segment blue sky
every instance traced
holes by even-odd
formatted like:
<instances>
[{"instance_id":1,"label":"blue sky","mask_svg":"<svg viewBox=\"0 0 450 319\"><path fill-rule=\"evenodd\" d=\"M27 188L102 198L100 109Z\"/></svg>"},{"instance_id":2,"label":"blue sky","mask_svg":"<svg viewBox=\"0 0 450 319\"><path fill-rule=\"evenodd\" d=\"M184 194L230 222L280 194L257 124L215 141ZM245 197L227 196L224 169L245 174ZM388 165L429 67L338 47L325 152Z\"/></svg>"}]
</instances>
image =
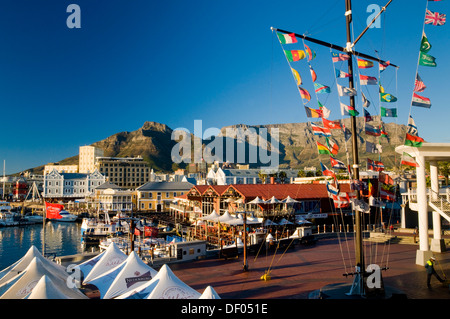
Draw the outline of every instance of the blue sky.
<instances>
[{"instance_id":1,"label":"blue sky","mask_svg":"<svg viewBox=\"0 0 450 319\"><path fill-rule=\"evenodd\" d=\"M2 137L0 141L0 160L6 160L7 174L77 155L79 145L88 145L118 132L137 130L146 120L164 123L173 129L183 127L193 132L194 120L203 120L203 129L243 123L248 125L307 122L305 111L278 40L271 30L272 26L343 45L346 40L344 10L344 0L304 1L244 1L200 0L182 1L114 0L110 1L56 0L3 0L0 6L0 99L2 114ZM385 119L406 125L409 112L426 2L422 0L394 0L380 20L382 28L370 29L357 45L356 50L373 55L377 49L381 58L400 65L397 76L392 68L382 73L382 82L386 91L398 97L398 119ZM449 114L446 83L450 68L448 59L449 33L448 24L441 27L425 25L425 31L433 47L429 53L437 59L438 68L419 67L419 73L427 86L423 95L432 99L432 109L412 108L412 114L418 127L420 136L431 142L450 142L450 135L438 127L448 127ZM334 91L326 100L326 106L332 110L331 119L341 118L329 49L310 44L318 57L311 62L320 80ZM370 4L385 5L386 0L353 0L355 37L363 30L369 15L367 8ZM66 7L73 2L81 7L81 29L68 29ZM312 84L305 60L296 62L307 88L312 90ZM429 10L450 14L450 1L429 3ZM374 108L368 110L373 114L378 114L377 93L373 91ZM361 71L362 74L375 75L376 69ZM315 95L309 105L315 107Z\"/></svg>"}]
</instances>

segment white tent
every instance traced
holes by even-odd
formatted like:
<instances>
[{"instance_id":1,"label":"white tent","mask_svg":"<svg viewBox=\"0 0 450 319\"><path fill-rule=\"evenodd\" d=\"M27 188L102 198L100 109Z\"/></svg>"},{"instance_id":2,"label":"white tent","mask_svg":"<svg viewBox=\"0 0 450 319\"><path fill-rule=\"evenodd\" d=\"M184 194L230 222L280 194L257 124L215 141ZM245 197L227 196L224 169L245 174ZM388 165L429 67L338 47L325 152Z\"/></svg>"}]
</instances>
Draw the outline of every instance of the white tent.
<instances>
[{"instance_id":1,"label":"white tent","mask_svg":"<svg viewBox=\"0 0 450 319\"><path fill-rule=\"evenodd\" d=\"M37 258L46 264L47 268L53 270L51 271L63 278L65 278L68 274L62 266L55 263L45 258L35 246L33 245L22 258L0 272L0 286L14 277L25 270L33 259Z\"/></svg>"},{"instance_id":2,"label":"white tent","mask_svg":"<svg viewBox=\"0 0 450 319\"><path fill-rule=\"evenodd\" d=\"M282 203L289 204L296 203L300 202L298 201L293 199L289 196L287 196L283 201L282 199Z\"/></svg>"},{"instance_id":3,"label":"white tent","mask_svg":"<svg viewBox=\"0 0 450 319\"><path fill-rule=\"evenodd\" d=\"M125 260L126 260L128 256L122 252L113 241L108 247L105 252L102 256L84 279L84 283L88 282L93 279L105 273L114 268L120 264Z\"/></svg>"},{"instance_id":4,"label":"white tent","mask_svg":"<svg viewBox=\"0 0 450 319\"><path fill-rule=\"evenodd\" d=\"M75 287L71 287L67 284L69 275L68 273L66 279L61 279L58 275L53 273L52 269L47 268L48 265L44 264L41 260L35 257L24 271L4 284L9 288L1 295L0 299L21 299L30 294L33 289L45 274L61 292L69 298L80 299L86 299L88 298Z\"/></svg>"},{"instance_id":5,"label":"white tent","mask_svg":"<svg viewBox=\"0 0 450 319\"><path fill-rule=\"evenodd\" d=\"M158 282L146 299L198 299L201 295L201 294L180 280L171 270L165 263L158 273Z\"/></svg>"},{"instance_id":6,"label":"white tent","mask_svg":"<svg viewBox=\"0 0 450 319\"><path fill-rule=\"evenodd\" d=\"M278 225L277 223L270 220L268 219L264 221L264 226L270 226L275 225L273 226Z\"/></svg>"},{"instance_id":7,"label":"white tent","mask_svg":"<svg viewBox=\"0 0 450 319\"><path fill-rule=\"evenodd\" d=\"M266 201L266 203L270 204L274 204L283 203L280 201L276 198L275 197L275 196L273 196L269 199L271 200Z\"/></svg>"},{"instance_id":8,"label":"white tent","mask_svg":"<svg viewBox=\"0 0 450 319\"><path fill-rule=\"evenodd\" d=\"M85 279L96 264L102 257L105 254L106 250L105 250L103 251L94 257L86 261L85 261L77 266L81 271Z\"/></svg>"},{"instance_id":9,"label":"white tent","mask_svg":"<svg viewBox=\"0 0 450 319\"><path fill-rule=\"evenodd\" d=\"M261 199L257 196L256 198L246 204L264 204L267 202Z\"/></svg>"},{"instance_id":10,"label":"white tent","mask_svg":"<svg viewBox=\"0 0 450 319\"><path fill-rule=\"evenodd\" d=\"M237 219L235 217L231 216L231 214L227 211L216 220L221 223L228 224L233 222Z\"/></svg>"},{"instance_id":11,"label":"white tent","mask_svg":"<svg viewBox=\"0 0 450 319\"><path fill-rule=\"evenodd\" d=\"M101 299L110 299L120 295L129 291L139 283L150 280L157 275L157 271L146 264L141 260L135 252L132 252L124 262L107 272L89 281L85 281L84 283L95 285L99 290Z\"/></svg>"},{"instance_id":12,"label":"white tent","mask_svg":"<svg viewBox=\"0 0 450 319\"><path fill-rule=\"evenodd\" d=\"M211 221L216 221L220 216L214 209L212 213L211 213L207 216L201 218L202 220Z\"/></svg>"},{"instance_id":13,"label":"white tent","mask_svg":"<svg viewBox=\"0 0 450 319\"><path fill-rule=\"evenodd\" d=\"M27 299L71 299L61 291L52 281L47 275L43 275L37 284L29 295L24 298Z\"/></svg>"},{"instance_id":14,"label":"white tent","mask_svg":"<svg viewBox=\"0 0 450 319\"><path fill-rule=\"evenodd\" d=\"M293 223L289 221L284 218L277 223L280 225L284 225L293 224Z\"/></svg>"},{"instance_id":15,"label":"white tent","mask_svg":"<svg viewBox=\"0 0 450 319\"><path fill-rule=\"evenodd\" d=\"M221 299L220 297L214 289L210 286L208 286L204 291L202 294L199 298L200 299Z\"/></svg>"}]
</instances>

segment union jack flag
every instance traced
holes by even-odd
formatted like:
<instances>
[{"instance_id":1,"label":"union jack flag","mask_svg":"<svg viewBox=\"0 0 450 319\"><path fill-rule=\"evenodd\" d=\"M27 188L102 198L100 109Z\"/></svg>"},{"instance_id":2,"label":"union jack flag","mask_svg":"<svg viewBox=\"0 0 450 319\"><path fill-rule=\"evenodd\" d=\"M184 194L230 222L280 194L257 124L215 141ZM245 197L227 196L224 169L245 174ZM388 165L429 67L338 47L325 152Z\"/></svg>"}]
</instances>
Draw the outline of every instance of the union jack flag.
<instances>
[{"instance_id":1,"label":"union jack flag","mask_svg":"<svg viewBox=\"0 0 450 319\"><path fill-rule=\"evenodd\" d=\"M439 25L444 25L446 21L446 15L435 12L431 12L431 11L427 9L426 11L425 20L425 24L431 24L436 26Z\"/></svg>"},{"instance_id":2,"label":"union jack flag","mask_svg":"<svg viewBox=\"0 0 450 319\"><path fill-rule=\"evenodd\" d=\"M415 92L422 92L424 91L426 87L424 83L420 77L418 73L417 72L416 77L414 91Z\"/></svg>"}]
</instances>

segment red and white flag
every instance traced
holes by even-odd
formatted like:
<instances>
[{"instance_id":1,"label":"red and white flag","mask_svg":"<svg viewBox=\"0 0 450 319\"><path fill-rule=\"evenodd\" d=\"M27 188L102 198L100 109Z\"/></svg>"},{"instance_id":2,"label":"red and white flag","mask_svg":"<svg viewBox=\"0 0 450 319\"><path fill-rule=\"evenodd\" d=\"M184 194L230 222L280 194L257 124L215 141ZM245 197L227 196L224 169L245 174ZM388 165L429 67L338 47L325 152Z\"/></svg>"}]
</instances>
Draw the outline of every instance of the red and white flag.
<instances>
[{"instance_id":1,"label":"red and white flag","mask_svg":"<svg viewBox=\"0 0 450 319\"><path fill-rule=\"evenodd\" d=\"M60 204L52 203L45 202L46 214L46 218L51 219L59 219L63 217L59 214L60 212L60 211L64 209L64 206Z\"/></svg>"},{"instance_id":2,"label":"red and white flag","mask_svg":"<svg viewBox=\"0 0 450 319\"><path fill-rule=\"evenodd\" d=\"M437 12L431 12L431 11L427 9L426 11L425 20L425 24L431 24L437 26L444 25L446 21L446 16L445 14L441 14Z\"/></svg>"}]
</instances>

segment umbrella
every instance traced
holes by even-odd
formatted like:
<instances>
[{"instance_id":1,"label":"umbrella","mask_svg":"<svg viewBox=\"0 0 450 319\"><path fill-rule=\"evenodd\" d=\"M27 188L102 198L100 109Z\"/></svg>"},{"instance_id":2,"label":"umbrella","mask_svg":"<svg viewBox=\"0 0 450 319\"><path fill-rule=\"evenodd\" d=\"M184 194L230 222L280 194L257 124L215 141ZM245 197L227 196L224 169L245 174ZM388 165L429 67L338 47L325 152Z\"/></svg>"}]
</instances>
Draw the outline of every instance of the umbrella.
<instances>
[{"instance_id":1,"label":"umbrella","mask_svg":"<svg viewBox=\"0 0 450 319\"><path fill-rule=\"evenodd\" d=\"M257 196L256 198L249 202L247 203L250 204L264 204L267 202L261 199Z\"/></svg>"},{"instance_id":2,"label":"umbrella","mask_svg":"<svg viewBox=\"0 0 450 319\"><path fill-rule=\"evenodd\" d=\"M289 221L284 218L281 220L280 220L278 224L281 225L293 224L293 223Z\"/></svg>"},{"instance_id":3,"label":"umbrella","mask_svg":"<svg viewBox=\"0 0 450 319\"><path fill-rule=\"evenodd\" d=\"M293 199L289 196L287 196L282 202L286 204L294 203L298 203L299 201Z\"/></svg>"},{"instance_id":4,"label":"umbrella","mask_svg":"<svg viewBox=\"0 0 450 319\"><path fill-rule=\"evenodd\" d=\"M264 226L270 226L275 225L273 226L278 225L277 223L273 222L274 221L268 219L268 221L267 219L264 223Z\"/></svg>"},{"instance_id":5,"label":"umbrella","mask_svg":"<svg viewBox=\"0 0 450 319\"><path fill-rule=\"evenodd\" d=\"M276 196L272 196L272 198L270 200L266 201L266 203L271 204L283 203L274 197Z\"/></svg>"}]
</instances>

